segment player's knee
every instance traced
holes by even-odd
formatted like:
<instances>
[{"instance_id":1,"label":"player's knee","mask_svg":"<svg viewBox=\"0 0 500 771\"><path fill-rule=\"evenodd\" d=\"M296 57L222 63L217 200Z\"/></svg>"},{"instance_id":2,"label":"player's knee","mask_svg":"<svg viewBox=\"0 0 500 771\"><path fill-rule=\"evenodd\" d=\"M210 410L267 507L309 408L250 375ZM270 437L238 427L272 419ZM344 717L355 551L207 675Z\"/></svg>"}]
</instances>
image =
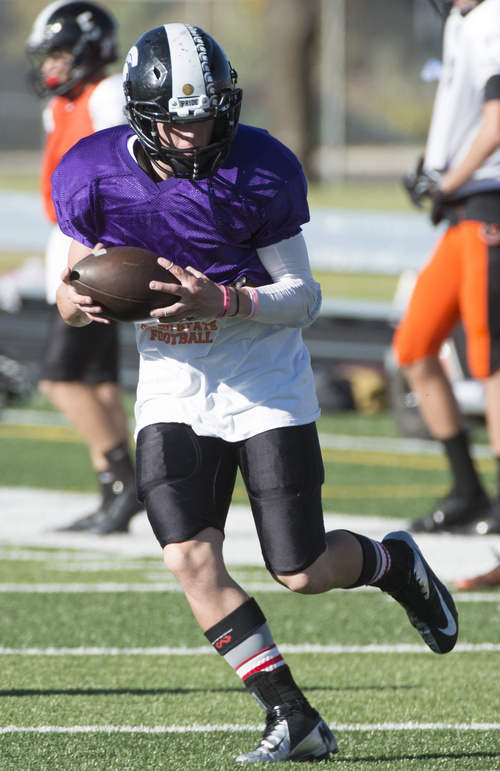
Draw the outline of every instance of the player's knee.
<instances>
[{"instance_id":1,"label":"player's knee","mask_svg":"<svg viewBox=\"0 0 500 771\"><path fill-rule=\"evenodd\" d=\"M322 583L314 571L307 570L299 573L282 575L279 574L275 575L276 580L291 591L295 593L308 595L309 594L315 594L323 592L324 590Z\"/></svg>"},{"instance_id":2,"label":"player's knee","mask_svg":"<svg viewBox=\"0 0 500 771\"><path fill-rule=\"evenodd\" d=\"M417 354L416 354L412 340L408 338L404 339L400 337L394 339L392 350L395 362L399 367L404 368L412 365L418 358Z\"/></svg>"},{"instance_id":3,"label":"player's knee","mask_svg":"<svg viewBox=\"0 0 500 771\"><path fill-rule=\"evenodd\" d=\"M179 581L183 585L196 581L213 572L216 560L212 551L209 545L195 540L185 541L187 542L169 544L164 547L163 555L165 564L167 568Z\"/></svg>"},{"instance_id":4,"label":"player's knee","mask_svg":"<svg viewBox=\"0 0 500 771\"><path fill-rule=\"evenodd\" d=\"M193 564L190 545L184 543L173 543L164 547L163 555L164 563L169 571L180 580L182 576L192 570Z\"/></svg>"},{"instance_id":5,"label":"player's knee","mask_svg":"<svg viewBox=\"0 0 500 771\"><path fill-rule=\"evenodd\" d=\"M400 368L405 369L409 368L428 358L436 355L439 351L441 344L434 336L432 340L424 339L422 335L418 336L412 329L408 329L403 325L396 330L393 340L392 347L392 351L395 362Z\"/></svg>"}]
</instances>

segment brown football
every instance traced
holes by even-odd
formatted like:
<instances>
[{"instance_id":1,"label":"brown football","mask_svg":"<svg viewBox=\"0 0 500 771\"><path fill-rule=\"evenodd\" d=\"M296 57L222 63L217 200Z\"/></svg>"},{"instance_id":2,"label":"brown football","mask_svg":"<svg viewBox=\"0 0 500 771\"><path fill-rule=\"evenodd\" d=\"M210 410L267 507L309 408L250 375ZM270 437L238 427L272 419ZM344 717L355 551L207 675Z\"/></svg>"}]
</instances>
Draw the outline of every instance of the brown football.
<instances>
[{"instance_id":1,"label":"brown football","mask_svg":"<svg viewBox=\"0 0 500 771\"><path fill-rule=\"evenodd\" d=\"M69 279L79 294L91 296L95 302L101 306L105 317L119 322L133 322L148 319L151 310L169 306L178 301L178 296L151 290L148 284L154 280L169 283L181 284L177 278L158 264L158 254L142 248L127 246L116 246L100 249L90 254L74 265Z\"/></svg>"}]
</instances>

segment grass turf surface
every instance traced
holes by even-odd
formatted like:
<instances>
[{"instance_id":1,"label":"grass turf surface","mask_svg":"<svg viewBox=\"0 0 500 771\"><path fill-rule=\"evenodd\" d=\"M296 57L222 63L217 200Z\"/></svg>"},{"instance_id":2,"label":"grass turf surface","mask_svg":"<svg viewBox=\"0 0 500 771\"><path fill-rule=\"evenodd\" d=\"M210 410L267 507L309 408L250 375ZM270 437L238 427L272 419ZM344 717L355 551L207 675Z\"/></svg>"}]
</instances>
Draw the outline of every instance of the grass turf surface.
<instances>
[{"instance_id":1,"label":"grass turf surface","mask_svg":"<svg viewBox=\"0 0 500 771\"><path fill-rule=\"evenodd\" d=\"M160 560L54 550L1 547L0 608L3 621L0 634L1 690L0 767L9 771L44 771L65 770L124 771L230 769L232 757L258 743L263 715L230 668L212 652L193 619L182 594L171 590L173 582L164 573L165 591L102 591L102 581L136 582L144 589L159 577ZM476 771L497 769L500 761L499 689L496 677L498 652L498 610L500 590L459 602L461 628L460 649L443 658L429 652L406 620L405 612L378 591L335 592L307 599L278 589L262 568L239 568L232 572L244 586L257 582L269 591L253 592L271 624L274 635L305 694L335 730L341 751L331 766L338 769L470 769ZM32 584L34 592L6 590L5 583ZM59 583L59 591L34 591L49 581ZM312 768L308 763L280 763L275 768ZM84 583L89 591L70 592L72 586ZM496 650L484 650L484 643L496 643ZM317 646L316 652L307 651L308 644Z\"/></svg>"},{"instance_id":2,"label":"grass turf surface","mask_svg":"<svg viewBox=\"0 0 500 771\"><path fill-rule=\"evenodd\" d=\"M421 517L447 490L451 480L443 457L378 451L375 443L372 449L352 451L327 447L323 449L326 479L323 494L325 512L385 516L405 519ZM0 422L0 479L3 484L72 491L96 492L96 479L89 462L88 452L75 431L63 425L20 425ZM396 426L390 411L368 416L353 412L339 413L325 413L318 423L319 432L331 436L345 435L352 436L398 438ZM496 468L494 460L486 458L478 462L485 485L493 491L496 478ZM241 479L238 479L234 497L235 503L247 503L247 498ZM486 439L484 429L478 429L472 440L485 443ZM40 405L39 397L35 396L30 404ZM128 411L131 410L131 395L127 394ZM52 416L53 412L47 410L41 415Z\"/></svg>"},{"instance_id":3,"label":"grass turf surface","mask_svg":"<svg viewBox=\"0 0 500 771\"><path fill-rule=\"evenodd\" d=\"M262 714L229 667L211 651L174 583L157 558L135 558L89 552L0 546L0 663L2 670L0 726L0 769L7 771L122 771L230 769L232 756L254 747L261 734ZM303 690L336 732L340 750L331 768L366 771L420 769L491 771L500 767L500 693L498 675L500 589L477 596L456 595L462 624L458 650L442 658L428 651L398 605L377 591L337 592L306 598L280 590L261 567L233 569L233 576L256 597L268 618L275 638ZM419 514L448 483L447 471L440 457L377 451L377 437L398 438L390 413L367 417L352 413L334 413L323 417L318 428L328 436L373 437L373 449L349 451L325 447L325 510L408 516L411 507ZM96 488L85 448L71 430L62 426L0 424L0 465L8 485L91 491ZM494 484L494 467L488 459L480 462L487 484ZM308 763L280 763L275 769L312 768ZM244 501L244 492L239 484L235 499ZM109 584L122 585L123 591L109 591ZM475 441L486 439L480 430Z\"/></svg>"}]
</instances>

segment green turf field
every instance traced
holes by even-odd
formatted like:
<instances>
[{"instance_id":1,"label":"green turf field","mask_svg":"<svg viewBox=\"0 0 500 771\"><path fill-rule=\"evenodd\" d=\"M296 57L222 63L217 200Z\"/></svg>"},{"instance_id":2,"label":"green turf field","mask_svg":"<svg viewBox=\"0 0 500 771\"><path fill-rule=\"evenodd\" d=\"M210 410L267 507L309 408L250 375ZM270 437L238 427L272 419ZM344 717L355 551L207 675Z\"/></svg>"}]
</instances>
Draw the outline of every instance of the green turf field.
<instances>
[{"instance_id":1,"label":"green turf field","mask_svg":"<svg viewBox=\"0 0 500 771\"><path fill-rule=\"evenodd\" d=\"M0 726L0 770L5 771L188 771L233 769L232 756L255 747L262 729L262 714L230 668L211 650L193 619L184 598L158 558L127 558L101 550L67 550L4 545L0 544L0 665L2 671ZM442 658L428 651L398 605L376 590L336 591L319 597L298 597L277 586L260 567L238 567L232 571L237 580L257 599L269 619L277 643L310 701L319 709L338 737L340 753L328 766L343 771L418 770L431 771L493 771L500 768L499 589L475 594L456 594L461 626L459 645L454 652ZM353 413L325 414L319 425L326 468L325 511L405 517L421 514L446 487L448 478L440 456L386 450L381 440L399 441L390 412L368 417ZM84 491L96 489L85 449L77 436L37 397L0 424L0 463L3 484ZM485 458L480 465L488 485L494 486L494 463ZM281 763L276 769L313 768L309 763ZM246 495L239 483L234 500L244 503ZM474 440L484 442L484 430Z\"/></svg>"},{"instance_id":2,"label":"green turf field","mask_svg":"<svg viewBox=\"0 0 500 771\"><path fill-rule=\"evenodd\" d=\"M322 438L326 478L323 494L325 511L416 519L447 491L450 476L442 456L402 453L396 443L392 450L381 450L376 437L397 439L397 429L392 415L389 411L366 416L350 411L323 415L318 425ZM95 476L91 469L87 451L75 431L62 424L59 415L48 408L37 395L26 406L35 406L39 424L29 423L25 425L0 421L0 479L2 484L72 491L94 492L96 488ZM496 462L490 458L482 458L478 463L486 485L493 491L496 481ZM247 498L242 482L238 480L234 498L236 503L247 503ZM360 442L349 449L342 437L358 437ZM474 441L486 442L485 429L479 429L473 437ZM133 396L129 392L126 403L131 414ZM337 438L328 440L329 435Z\"/></svg>"},{"instance_id":3,"label":"green turf field","mask_svg":"<svg viewBox=\"0 0 500 771\"><path fill-rule=\"evenodd\" d=\"M184 599L156 559L132 559L93 553L2 547L1 552L0 602L2 625L0 636L1 688L0 767L6 771L122 771L230 769L233 755L251 748L258 741L263 716L234 673L209 647L193 620ZM335 730L341 751L331 767L341 770L424 769L491 771L500 767L500 740L498 671L500 591L458 597L462 631L458 650L442 658L428 651L407 621L403 609L375 590L350 592L335 591L320 597L302 598L278 588L260 568L239 568L233 574L257 599L268 617L281 650L308 696ZM311 768L311 764L281 763L276 768Z\"/></svg>"}]
</instances>

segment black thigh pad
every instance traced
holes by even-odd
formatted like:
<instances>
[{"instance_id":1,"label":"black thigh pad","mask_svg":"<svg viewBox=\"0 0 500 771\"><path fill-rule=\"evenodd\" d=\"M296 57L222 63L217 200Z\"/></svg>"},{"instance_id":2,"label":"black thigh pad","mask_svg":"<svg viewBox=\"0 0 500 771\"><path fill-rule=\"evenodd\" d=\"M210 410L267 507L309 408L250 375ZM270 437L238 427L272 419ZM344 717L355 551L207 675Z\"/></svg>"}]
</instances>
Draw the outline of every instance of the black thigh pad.
<instances>
[{"instance_id":1,"label":"black thigh pad","mask_svg":"<svg viewBox=\"0 0 500 771\"><path fill-rule=\"evenodd\" d=\"M218 438L197 436L188 425L177 423L160 423L145 427L139 433L137 439L136 470L138 499L145 506L151 526L162 548L167 544L187 541L206 528L213 527L223 532L236 477L237 461L234 447Z\"/></svg>"},{"instance_id":2,"label":"black thigh pad","mask_svg":"<svg viewBox=\"0 0 500 771\"><path fill-rule=\"evenodd\" d=\"M240 467L247 489L266 567L274 574L292 574L302 571L314 562L326 548L325 533L321 497L321 488L324 481L324 469L315 423L271 430L255 436L243 442L240 452Z\"/></svg>"}]
</instances>

